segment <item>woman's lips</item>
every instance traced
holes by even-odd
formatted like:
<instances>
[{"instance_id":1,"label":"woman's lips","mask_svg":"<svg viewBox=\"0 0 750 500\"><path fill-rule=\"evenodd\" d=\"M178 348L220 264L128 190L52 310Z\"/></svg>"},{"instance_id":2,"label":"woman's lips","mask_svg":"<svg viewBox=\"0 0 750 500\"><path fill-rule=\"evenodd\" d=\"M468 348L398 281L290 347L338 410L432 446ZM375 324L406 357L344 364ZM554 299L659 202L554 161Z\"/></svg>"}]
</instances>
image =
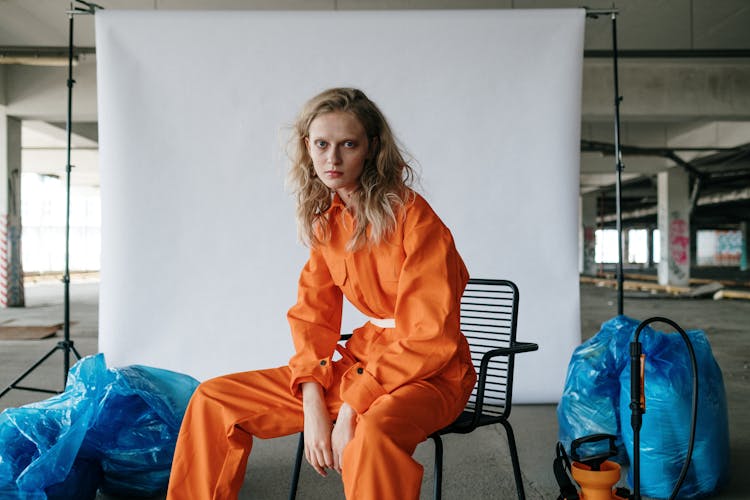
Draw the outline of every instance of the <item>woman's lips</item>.
<instances>
[{"instance_id":1,"label":"woman's lips","mask_svg":"<svg viewBox=\"0 0 750 500\"><path fill-rule=\"evenodd\" d=\"M333 178L337 178L343 175L343 172L339 171L331 170L327 170L329 171L325 171L325 173L328 177Z\"/></svg>"}]
</instances>

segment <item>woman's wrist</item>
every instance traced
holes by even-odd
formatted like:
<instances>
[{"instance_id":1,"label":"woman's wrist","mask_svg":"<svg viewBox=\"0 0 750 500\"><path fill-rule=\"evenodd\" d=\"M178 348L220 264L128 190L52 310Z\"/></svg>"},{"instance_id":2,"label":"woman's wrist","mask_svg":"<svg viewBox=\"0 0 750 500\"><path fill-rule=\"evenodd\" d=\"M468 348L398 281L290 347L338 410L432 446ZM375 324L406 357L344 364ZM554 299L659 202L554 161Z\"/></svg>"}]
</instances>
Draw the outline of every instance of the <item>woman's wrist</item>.
<instances>
[{"instance_id":1,"label":"woman's wrist","mask_svg":"<svg viewBox=\"0 0 750 500\"><path fill-rule=\"evenodd\" d=\"M356 412L351 406L344 402L339 410L338 419L352 419L357 416Z\"/></svg>"},{"instance_id":2,"label":"woman's wrist","mask_svg":"<svg viewBox=\"0 0 750 500\"><path fill-rule=\"evenodd\" d=\"M322 387L319 383L315 382L305 382L300 385L303 398L303 406L308 406L312 404L317 406L322 402L323 398L323 391Z\"/></svg>"}]
</instances>

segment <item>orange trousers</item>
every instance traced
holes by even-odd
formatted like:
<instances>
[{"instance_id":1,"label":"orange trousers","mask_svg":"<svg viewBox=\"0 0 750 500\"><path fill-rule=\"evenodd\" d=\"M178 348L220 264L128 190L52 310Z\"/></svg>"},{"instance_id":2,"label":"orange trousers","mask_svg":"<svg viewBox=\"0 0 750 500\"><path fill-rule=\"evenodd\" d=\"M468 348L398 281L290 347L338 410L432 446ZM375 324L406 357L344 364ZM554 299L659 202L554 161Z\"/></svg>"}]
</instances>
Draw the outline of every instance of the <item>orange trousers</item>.
<instances>
[{"instance_id":1,"label":"orange trousers","mask_svg":"<svg viewBox=\"0 0 750 500\"><path fill-rule=\"evenodd\" d=\"M236 499L244 479L247 462L254 436L264 439L296 433L303 430L302 398L293 396L289 390L290 372L288 366L223 376L203 382L195 392L187 409L177 442L167 496L168 500L205 500ZM462 410L468 396L464 390L437 377L403 386L377 399L366 412L358 416L354 437L344 450L342 461L342 477L346 498L350 500L406 500L419 498L423 467L411 457L417 445L432 433L453 421ZM351 362L343 359L334 363L334 383L325 396L331 418L335 419L342 403L339 394L339 381Z\"/></svg>"}]
</instances>

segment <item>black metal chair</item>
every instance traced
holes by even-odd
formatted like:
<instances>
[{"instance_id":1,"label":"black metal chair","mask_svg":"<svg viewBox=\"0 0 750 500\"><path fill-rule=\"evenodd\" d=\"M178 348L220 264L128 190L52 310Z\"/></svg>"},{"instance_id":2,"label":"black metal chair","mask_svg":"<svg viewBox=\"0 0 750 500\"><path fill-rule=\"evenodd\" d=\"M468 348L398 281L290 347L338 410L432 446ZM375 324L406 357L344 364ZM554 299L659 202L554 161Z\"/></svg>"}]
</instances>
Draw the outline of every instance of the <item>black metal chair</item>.
<instances>
[{"instance_id":1,"label":"black metal chair","mask_svg":"<svg viewBox=\"0 0 750 500\"><path fill-rule=\"evenodd\" d=\"M453 433L467 434L479 427L499 423L506 429L518 499L525 499L525 494L514 434L508 419L511 411L514 358L516 354L538 350L538 344L515 341L519 296L517 285L507 280L470 279L461 300L461 329L471 345L472 358L478 375L477 383L468 404L462 413L453 423L430 436L435 443L434 482L434 499L439 500L442 494L442 466L443 452L442 435ZM292 477L289 499L295 500L304 449L304 438L301 432Z\"/></svg>"}]
</instances>

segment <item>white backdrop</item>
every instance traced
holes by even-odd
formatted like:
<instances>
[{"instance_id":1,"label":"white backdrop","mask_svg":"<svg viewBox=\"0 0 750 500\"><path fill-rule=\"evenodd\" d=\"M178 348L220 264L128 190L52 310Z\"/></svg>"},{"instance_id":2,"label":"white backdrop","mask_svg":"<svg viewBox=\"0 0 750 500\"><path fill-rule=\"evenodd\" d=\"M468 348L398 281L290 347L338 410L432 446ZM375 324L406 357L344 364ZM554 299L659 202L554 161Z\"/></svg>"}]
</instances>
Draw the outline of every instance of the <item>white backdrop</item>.
<instances>
[{"instance_id":1,"label":"white backdrop","mask_svg":"<svg viewBox=\"0 0 750 500\"><path fill-rule=\"evenodd\" d=\"M292 198L283 186L287 161L283 148L290 124L306 99L331 86L357 86L378 103L422 173L422 192L452 230L472 277L513 279L521 288L519 339L539 342L541 351L518 358L515 397L518 402L557 402L572 349L580 342L577 242L578 174L584 10L546 10L340 12L175 12L101 11L96 15L102 208L102 257L99 346L111 365L146 364L188 373L201 379L228 372L284 365L293 351L285 316L296 297L296 282L308 252L297 242ZM350 309L345 320L348 329L361 321Z\"/></svg>"}]
</instances>

